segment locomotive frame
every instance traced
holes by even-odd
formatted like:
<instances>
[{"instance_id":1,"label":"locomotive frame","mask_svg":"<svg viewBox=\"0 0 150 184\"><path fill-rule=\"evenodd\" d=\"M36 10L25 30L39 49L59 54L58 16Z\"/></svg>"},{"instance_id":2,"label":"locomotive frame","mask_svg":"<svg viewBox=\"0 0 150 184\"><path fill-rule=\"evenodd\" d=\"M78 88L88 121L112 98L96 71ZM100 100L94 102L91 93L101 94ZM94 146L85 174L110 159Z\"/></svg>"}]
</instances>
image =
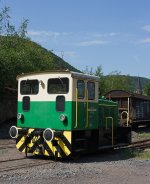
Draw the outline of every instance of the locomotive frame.
<instances>
[{"instance_id":1,"label":"locomotive frame","mask_svg":"<svg viewBox=\"0 0 150 184\"><path fill-rule=\"evenodd\" d=\"M31 153L37 155L43 155L63 158L69 156L98 151L96 150L107 148L113 148L119 144L128 144L131 140L131 131L130 127L120 127L118 123L118 103L104 99L98 99L99 78L95 76L69 71L50 71L48 72L41 72L37 73L23 74L17 77L18 83L18 102L17 127L13 125L10 129L10 136L16 139L16 146L18 150L26 154Z\"/></svg>"}]
</instances>

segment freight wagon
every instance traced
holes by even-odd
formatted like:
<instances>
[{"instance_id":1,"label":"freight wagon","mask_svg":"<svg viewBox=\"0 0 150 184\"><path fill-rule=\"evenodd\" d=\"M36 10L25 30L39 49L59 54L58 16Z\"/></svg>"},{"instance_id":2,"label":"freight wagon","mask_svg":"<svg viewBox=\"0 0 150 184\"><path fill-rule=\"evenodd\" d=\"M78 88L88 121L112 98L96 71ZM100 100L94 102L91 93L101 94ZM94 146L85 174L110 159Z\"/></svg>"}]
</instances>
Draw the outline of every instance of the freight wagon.
<instances>
[{"instance_id":1,"label":"freight wagon","mask_svg":"<svg viewBox=\"0 0 150 184\"><path fill-rule=\"evenodd\" d=\"M121 90L113 90L104 95L106 98L117 102L118 104L119 115L119 119L120 125L131 125L135 127L139 126L140 125L150 125L150 97L139 94L133 93L127 91Z\"/></svg>"}]
</instances>

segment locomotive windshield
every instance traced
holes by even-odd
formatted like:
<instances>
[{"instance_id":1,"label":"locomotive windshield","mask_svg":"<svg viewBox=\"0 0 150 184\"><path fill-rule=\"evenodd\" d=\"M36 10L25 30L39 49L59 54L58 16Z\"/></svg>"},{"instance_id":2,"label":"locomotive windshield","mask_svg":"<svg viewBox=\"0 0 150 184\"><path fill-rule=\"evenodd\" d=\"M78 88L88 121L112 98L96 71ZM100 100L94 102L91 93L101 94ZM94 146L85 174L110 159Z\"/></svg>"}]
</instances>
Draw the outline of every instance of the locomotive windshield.
<instances>
[{"instance_id":1,"label":"locomotive windshield","mask_svg":"<svg viewBox=\"0 0 150 184\"><path fill-rule=\"evenodd\" d=\"M48 82L48 93L51 94L64 94L68 93L69 89L69 79L67 78L51 78L53 79L49 79Z\"/></svg>"},{"instance_id":2,"label":"locomotive windshield","mask_svg":"<svg viewBox=\"0 0 150 184\"><path fill-rule=\"evenodd\" d=\"M38 94L39 90L39 84L38 80L22 80L20 84L20 93L23 95L28 95L26 94L30 95L33 95Z\"/></svg>"}]
</instances>

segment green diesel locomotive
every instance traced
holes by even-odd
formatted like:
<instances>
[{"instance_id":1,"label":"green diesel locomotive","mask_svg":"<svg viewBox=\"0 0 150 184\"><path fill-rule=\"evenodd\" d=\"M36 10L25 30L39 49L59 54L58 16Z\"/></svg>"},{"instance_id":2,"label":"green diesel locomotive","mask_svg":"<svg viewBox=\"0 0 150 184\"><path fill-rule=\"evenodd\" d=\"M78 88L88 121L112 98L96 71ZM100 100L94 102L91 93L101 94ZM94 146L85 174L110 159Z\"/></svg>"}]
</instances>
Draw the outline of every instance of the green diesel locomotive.
<instances>
[{"instance_id":1,"label":"green diesel locomotive","mask_svg":"<svg viewBox=\"0 0 150 184\"><path fill-rule=\"evenodd\" d=\"M52 71L50 72L41 72L37 73L23 74L17 77L18 83L18 103L17 126L12 126L9 133L11 137L16 139L16 146L18 150L26 154L31 153L35 155L44 155L63 158L69 156L91 152L94 152L100 149L109 148L113 148L120 144L126 144L130 143L131 133L130 127L120 127L118 123L118 103L104 99L99 99L99 95L98 91L99 87L99 78L95 76L69 71Z\"/></svg>"}]
</instances>

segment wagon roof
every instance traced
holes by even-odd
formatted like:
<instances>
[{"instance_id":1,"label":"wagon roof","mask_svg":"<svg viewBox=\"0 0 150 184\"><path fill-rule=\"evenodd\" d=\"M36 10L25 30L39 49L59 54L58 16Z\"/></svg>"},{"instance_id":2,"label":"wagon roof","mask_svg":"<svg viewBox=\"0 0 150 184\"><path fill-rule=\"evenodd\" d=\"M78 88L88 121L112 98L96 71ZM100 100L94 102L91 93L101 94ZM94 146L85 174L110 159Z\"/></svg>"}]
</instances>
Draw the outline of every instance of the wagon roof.
<instances>
[{"instance_id":1,"label":"wagon roof","mask_svg":"<svg viewBox=\"0 0 150 184\"><path fill-rule=\"evenodd\" d=\"M112 90L108 92L105 94L106 99L107 98L129 98L127 97L133 98L137 98L141 99L150 100L150 97L149 96L145 96L140 94L134 93L128 91L122 90Z\"/></svg>"},{"instance_id":2,"label":"wagon roof","mask_svg":"<svg viewBox=\"0 0 150 184\"><path fill-rule=\"evenodd\" d=\"M36 72L26 73L22 73L22 74L17 76L16 79L18 80L20 78L27 76L39 75L48 74L70 74L73 78L77 78L86 79L97 80L98 82L99 78L98 76L97 76L85 74L83 73L75 72L67 70L54 70L50 71L42 71Z\"/></svg>"}]
</instances>

